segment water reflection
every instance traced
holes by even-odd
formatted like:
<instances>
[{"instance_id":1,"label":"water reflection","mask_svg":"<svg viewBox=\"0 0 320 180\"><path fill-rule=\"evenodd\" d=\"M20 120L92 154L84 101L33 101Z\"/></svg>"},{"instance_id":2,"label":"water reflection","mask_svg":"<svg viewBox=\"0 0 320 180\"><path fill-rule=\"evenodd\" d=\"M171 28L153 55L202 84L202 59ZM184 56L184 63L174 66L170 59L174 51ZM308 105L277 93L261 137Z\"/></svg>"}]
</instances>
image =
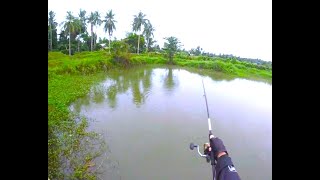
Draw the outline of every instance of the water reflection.
<instances>
[{"instance_id":1,"label":"water reflection","mask_svg":"<svg viewBox=\"0 0 320 180\"><path fill-rule=\"evenodd\" d=\"M176 87L178 84L178 78L175 76L173 76L173 72L172 67L170 67L167 69L167 73L165 77L164 78L164 88L165 88L170 91L172 91L174 87Z\"/></svg>"},{"instance_id":2,"label":"water reflection","mask_svg":"<svg viewBox=\"0 0 320 180\"><path fill-rule=\"evenodd\" d=\"M213 71L209 69L198 69L194 68L184 67L183 69L187 70L189 72L193 73L198 74L204 77L208 77L215 81L225 81L229 82L238 78L240 78L234 75L230 75L220 72ZM257 81L264 82L270 85L272 85L272 79L270 80L261 79L255 78L251 78L252 77L248 78L242 78L244 79Z\"/></svg>"},{"instance_id":3,"label":"water reflection","mask_svg":"<svg viewBox=\"0 0 320 180\"><path fill-rule=\"evenodd\" d=\"M97 104L103 103L105 100L111 108L117 108L117 98L119 94L130 92L132 96L132 102L138 107L145 103L147 97L150 91L152 84L152 68L148 68L144 69L140 68L135 68L134 70L130 70L112 71L108 72L106 79L106 81L98 85L93 87L91 91L86 97L78 99L72 106L74 111L79 112L81 111L81 106L86 106L93 102Z\"/></svg>"},{"instance_id":4,"label":"water reflection","mask_svg":"<svg viewBox=\"0 0 320 180\"><path fill-rule=\"evenodd\" d=\"M113 70L109 72L106 76L106 80L102 83L98 85L93 87L91 91L86 97L78 99L73 105L72 108L77 112L81 112L81 106L88 106L92 102L98 104L102 103L106 101L110 108L114 109L117 108L118 102L118 96L125 93L131 95L132 101L137 107L141 107L146 101L151 91L153 79L151 78L155 78L155 74L157 74L154 67L138 67L125 70ZM191 68L184 68L170 67L170 66L165 68L164 74L160 75L160 81L166 93L172 93L179 85L179 78L174 73L178 71L183 71L187 70L189 72L201 75L203 77L207 77L215 81L231 81L237 78L222 73L216 72L209 70L202 70ZM271 84L271 81L266 83Z\"/></svg>"},{"instance_id":5,"label":"water reflection","mask_svg":"<svg viewBox=\"0 0 320 180\"><path fill-rule=\"evenodd\" d=\"M93 90L93 95L94 95L92 99L93 102L98 103L102 103L104 100L104 96L105 92L103 87L102 85L98 85L98 86L93 87L92 92Z\"/></svg>"},{"instance_id":6,"label":"water reflection","mask_svg":"<svg viewBox=\"0 0 320 180\"><path fill-rule=\"evenodd\" d=\"M91 100L90 99L88 94L87 96L83 98L79 98L79 99L75 101L75 104L74 102L71 108L73 109L73 112L74 110L77 114L78 113L81 111L81 107L83 106L87 106L89 105Z\"/></svg>"},{"instance_id":7,"label":"water reflection","mask_svg":"<svg viewBox=\"0 0 320 180\"><path fill-rule=\"evenodd\" d=\"M107 92L106 93L108 101L107 100L109 107L114 108L117 106L117 100L116 98L117 92L124 92L119 90L119 86L117 86L114 84L112 85L107 88Z\"/></svg>"}]
</instances>

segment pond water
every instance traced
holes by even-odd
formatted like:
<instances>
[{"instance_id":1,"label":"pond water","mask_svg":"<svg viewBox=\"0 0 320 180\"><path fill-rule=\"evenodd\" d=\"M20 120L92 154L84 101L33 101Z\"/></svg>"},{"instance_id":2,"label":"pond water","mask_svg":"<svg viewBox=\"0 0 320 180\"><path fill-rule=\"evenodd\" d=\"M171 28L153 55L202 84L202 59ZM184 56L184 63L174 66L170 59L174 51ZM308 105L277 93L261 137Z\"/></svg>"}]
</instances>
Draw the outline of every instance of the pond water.
<instances>
[{"instance_id":1,"label":"pond water","mask_svg":"<svg viewBox=\"0 0 320 180\"><path fill-rule=\"evenodd\" d=\"M207 114L203 92L202 79L205 86L213 132L215 136L221 137L241 178L248 180L272 180L272 83L229 77L220 73L215 73L205 70L199 70L174 67L154 67L144 66L125 70L111 71L106 74L106 79L98 85L93 87L88 95L79 99L70 106L71 110L80 113L95 121L90 123L90 129L103 134L109 147L108 158L114 162L111 168L107 168L110 161L100 161L105 164L105 173L99 175L99 179L119 179L124 180L161 179L212 179L211 165L205 159L200 157L196 152L189 149L189 144L192 142L200 145L202 151L203 144L208 141L208 133Z\"/></svg>"}]
</instances>

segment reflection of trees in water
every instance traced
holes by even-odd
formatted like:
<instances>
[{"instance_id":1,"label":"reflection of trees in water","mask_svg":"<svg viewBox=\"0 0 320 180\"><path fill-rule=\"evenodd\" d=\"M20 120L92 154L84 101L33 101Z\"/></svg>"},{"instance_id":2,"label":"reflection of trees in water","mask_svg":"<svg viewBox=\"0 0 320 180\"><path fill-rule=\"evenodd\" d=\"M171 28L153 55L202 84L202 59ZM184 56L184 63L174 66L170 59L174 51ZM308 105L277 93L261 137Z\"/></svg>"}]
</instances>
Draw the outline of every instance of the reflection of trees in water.
<instances>
[{"instance_id":1,"label":"reflection of trees in water","mask_svg":"<svg viewBox=\"0 0 320 180\"><path fill-rule=\"evenodd\" d=\"M176 87L178 86L178 82L179 82L177 78L175 78L177 77L173 75L173 71L172 67L170 67L167 69L167 73L165 77L164 78L164 88L167 90L171 91Z\"/></svg>"},{"instance_id":2,"label":"reflection of trees in water","mask_svg":"<svg viewBox=\"0 0 320 180\"><path fill-rule=\"evenodd\" d=\"M92 101L98 104L99 103L103 102L104 100L105 93L104 88L102 85L98 85L98 86L93 87L93 94L92 92L93 96Z\"/></svg>"},{"instance_id":3,"label":"reflection of trees in water","mask_svg":"<svg viewBox=\"0 0 320 180\"><path fill-rule=\"evenodd\" d=\"M112 71L108 72L107 81L96 86L94 86L90 94L86 97L78 99L73 105L73 107L76 112L80 112L82 104L83 106L89 105L90 101L97 103L101 103L106 100L110 108L117 108L117 96L120 92L120 94L125 93L131 90L132 96L132 102L138 107L144 104L150 92L152 84L152 77L153 67L144 67L142 68L135 68L124 70ZM233 76L227 75L223 73L215 72L211 70L188 68L186 67L180 68L169 67L165 69L161 68L161 70L165 71L165 75L161 77L163 81L163 86L165 90L168 90L168 92L173 92L174 88L179 85L179 80L175 74L174 70L187 70L188 72L198 74L204 77L209 77L213 80L218 81L223 81L221 80L230 81L236 78Z\"/></svg>"},{"instance_id":4,"label":"reflection of trees in water","mask_svg":"<svg viewBox=\"0 0 320 180\"><path fill-rule=\"evenodd\" d=\"M84 104L88 104L91 100L96 103L101 103L107 98L108 105L112 108L117 108L117 94L125 93L129 90L131 90L134 104L136 104L138 107L145 102L151 88L152 83L151 82L152 68L141 69L143 68L133 68L135 69L125 70L118 72L114 71L109 73L107 78L109 83L107 85L101 84L97 86L93 87L91 93L85 98L81 98L88 102ZM80 110L83 101L79 101L74 105Z\"/></svg>"},{"instance_id":5,"label":"reflection of trees in water","mask_svg":"<svg viewBox=\"0 0 320 180\"><path fill-rule=\"evenodd\" d=\"M72 106L73 106L73 110L77 113L80 113L82 105L83 106L88 106L90 103L90 94L82 98L80 98L75 101Z\"/></svg>"},{"instance_id":6,"label":"reflection of trees in water","mask_svg":"<svg viewBox=\"0 0 320 180\"><path fill-rule=\"evenodd\" d=\"M112 85L107 88L107 93L106 93L108 100L108 104L111 108L115 108L117 106L117 102L116 98L117 92L118 91L117 88L116 84Z\"/></svg>"},{"instance_id":7,"label":"reflection of trees in water","mask_svg":"<svg viewBox=\"0 0 320 180\"><path fill-rule=\"evenodd\" d=\"M148 94L150 91L151 84L151 80L152 70L147 71L146 69L144 72L144 75L142 81L143 88L143 92L145 95L149 95Z\"/></svg>"},{"instance_id":8,"label":"reflection of trees in water","mask_svg":"<svg viewBox=\"0 0 320 180\"><path fill-rule=\"evenodd\" d=\"M107 81L98 85L93 87L91 93L86 97L78 99L73 105L73 107L76 112L80 112L82 104L83 106L89 105L90 101L98 104L104 102L106 99L109 107L113 108L117 108L117 95L128 92L128 90L131 90L132 96L132 102L138 107L145 103L146 99L150 92L152 84L152 77L153 67L145 67L143 68L135 68L124 70L112 71L108 72ZM214 72L210 70L204 70L192 68L177 68L169 67L163 70L167 73L162 77L163 83L163 87L169 92L173 92L173 89L179 85L179 81L173 70L187 70L188 72L198 74L204 77L209 77L213 80L218 81L226 80L224 81L230 81L235 79L235 77L224 74L225 73Z\"/></svg>"},{"instance_id":9,"label":"reflection of trees in water","mask_svg":"<svg viewBox=\"0 0 320 180\"><path fill-rule=\"evenodd\" d=\"M124 92L128 91L128 90L130 87L131 86L127 83L117 83L120 82L124 81L124 79L125 77L121 75L122 76L118 76L113 79L117 78L116 81L117 82L116 85L116 90L120 92Z\"/></svg>"},{"instance_id":10,"label":"reflection of trees in water","mask_svg":"<svg viewBox=\"0 0 320 180\"><path fill-rule=\"evenodd\" d=\"M135 72L137 73L132 73L132 75L128 77L131 78L127 81L130 83L133 97L133 101L138 107L144 102L144 98L142 93L140 89L140 83L144 74L140 71Z\"/></svg>"},{"instance_id":11,"label":"reflection of trees in water","mask_svg":"<svg viewBox=\"0 0 320 180\"><path fill-rule=\"evenodd\" d=\"M150 69L143 69L145 70L136 73L135 76L137 77L134 77L129 81L132 86L133 101L139 108L141 104L144 104L147 97L150 91L151 85L151 78L152 70Z\"/></svg>"},{"instance_id":12,"label":"reflection of trees in water","mask_svg":"<svg viewBox=\"0 0 320 180\"><path fill-rule=\"evenodd\" d=\"M172 90L175 84L173 79L173 75L172 68L168 68L168 72L166 77L164 79L164 85L166 89L171 90Z\"/></svg>"},{"instance_id":13,"label":"reflection of trees in water","mask_svg":"<svg viewBox=\"0 0 320 180\"><path fill-rule=\"evenodd\" d=\"M140 90L139 83L140 82L134 82L132 86L133 100L134 103L138 106L140 106L144 101L145 103L145 100Z\"/></svg>"},{"instance_id":14,"label":"reflection of trees in water","mask_svg":"<svg viewBox=\"0 0 320 180\"><path fill-rule=\"evenodd\" d=\"M206 69L198 69L190 68L186 68L184 69L192 73L198 74L204 77L210 77L212 80L217 81L231 81L235 79L236 79L236 77L231 75L226 74L221 72L217 72L212 70Z\"/></svg>"},{"instance_id":15,"label":"reflection of trees in water","mask_svg":"<svg viewBox=\"0 0 320 180\"><path fill-rule=\"evenodd\" d=\"M239 78L256 81L263 82L264 82L271 85L272 84L272 80L268 80L255 78L241 77L224 73L222 72L218 72L208 69L198 69L185 67L182 69L184 69L192 73L198 74L204 77L210 77L212 80L217 81L231 81L237 78Z\"/></svg>"}]
</instances>

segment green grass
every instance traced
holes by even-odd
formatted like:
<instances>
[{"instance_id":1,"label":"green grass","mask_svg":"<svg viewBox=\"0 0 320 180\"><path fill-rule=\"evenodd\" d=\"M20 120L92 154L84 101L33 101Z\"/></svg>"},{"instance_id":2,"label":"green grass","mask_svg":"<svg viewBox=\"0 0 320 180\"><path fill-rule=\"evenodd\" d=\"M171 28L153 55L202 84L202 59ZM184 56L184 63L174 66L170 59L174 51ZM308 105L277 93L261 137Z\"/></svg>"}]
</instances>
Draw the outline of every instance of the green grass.
<instances>
[{"instance_id":1,"label":"green grass","mask_svg":"<svg viewBox=\"0 0 320 180\"><path fill-rule=\"evenodd\" d=\"M174 59L174 64L179 66L186 67L191 67L205 69L209 69L215 71L222 72L226 74L232 75L236 77L240 77L250 79L263 80L271 82L272 80L272 69L268 68L268 67L240 61L232 59L214 58L199 56L188 56L190 57L178 55ZM161 54L151 53L147 54L133 55L132 58L132 64L167 64L167 59Z\"/></svg>"},{"instance_id":2,"label":"green grass","mask_svg":"<svg viewBox=\"0 0 320 180\"><path fill-rule=\"evenodd\" d=\"M88 93L92 85L101 81L104 76L101 74L90 74L85 76L74 74L71 75L65 74L63 75L56 75L48 79L48 159L48 171L50 179L81 179L81 177L87 179L95 179L95 174L87 169L87 164L92 163L93 157L97 157L99 152L90 151L86 150L92 145L85 144L84 139L91 139L92 143L96 141L97 134L85 131L88 125L87 120L80 116L81 120L76 120L80 117L71 113L68 108L71 102L80 97ZM71 169L71 173L68 174L62 173L65 168ZM60 157L64 157L63 161Z\"/></svg>"},{"instance_id":3,"label":"green grass","mask_svg":"<svg viewBox=\"0 0 320 180\"><path fill-rule=\"evenodd\" d=\"M85 118L71 113L68 108L71 103L78 98L87 94L92 86L103 79L104 75L98 72L111 67L110 58L102 53L90 53L86 52L70 57L61 53L55 52L48 54L48 175L50 179L96 179L96 172L90 170L90 166L93 162L94 158L98 156L102 149L98 151L89 150L94 142L98 141L97 133L87 131L88 122ZM83 140L90 139L91 144ZM64 172L65 169L70 169L69 173ZM100 140L101 148L105 145Z\"/></svg>"},{"instance_id":4,"label":"green grass","mask_svg":"<svg viewBox=\"0 0 320 180\"><path fill-rule=\"evenodd\" d=\"M97 52L83 52L70 57L59 52L53 52L48 54L48 72L50 77L53 74L88 74L93 73L100 70L106 70L112 67L113 66L111 61L112 59L110 55L103 51L99 51Z\"/></svg>"},{"instance_id":5,"label":"green grass","mask_svg":"<svg viewBox=\"0 0 320 180\"><path fill-rule=\"evenodd\" d=\"M272 80L272 72L273 71L269 70L258 69L253 66L254 67L249 67L245 65L241 62L238 64L221 60L209 60L205 61L195 60L184 60L176 59L176 64L180 66L192 67L206 69L210 69L214 71L222 72L228 74L244 78L250 78L259 79Z\"/></svg>"},{"instance_id":6,"label":"green grass","mask_svg":"<svg viewBox=\"0 0 320 180\"><path fill-rule=\"evenodd\" d=\"M70 56L57 52L49 52L48 55L48 148L48 174L50 179L96 179L96 173L88 166L94 162L95 157L99 156L100 151L93 151L87 148L93 145L83 140L89 138L91 143L97 141L97 134L87 131L88 122L85 118L71 113L68 108L73 101L89 93L91 87L95 84L103 80L104 76L101 72L105 72L111 69L150 64L167 64L167 59L164 55L155 53L141 54L127 54L121 57L126 59L124 60L115 61L114 58L105 51L98 51L94 52L83 52ZM194 68L200 68L219 72L238 77L253 79L272 81L272 70L263 66L234 60L219 58L213 58L198 56L194 57L183 55L175 55L173 63L178 66ZM68 174L64 173L65 168L71 170Z\"/></svg>"},{"instance_id":7,"label":"green grass","mask_svg":"<svg viewBox=\"0 0 320 180\"><path fill-rule=\"evenodd\" d=\"M48 57L48 67L49 77L53 74L88 74L93 73L97 71L103 70L107 70L116 67L121 67L121 63L114 63L111 55L104 51L98 51L94 52L84 52L76 54L70 57L61 53L57 52L49 52ZM190 56L176 55L174 59L174 64L185 67L192 67L196 68L209 69L233 75L240 77L246 78L263 79L271 81L272 79L272 69L268 68L264 66L246 62L241 62L237 60L233 59L214 58L199 56ZM129 56L129 64L132 65L155 64L166 64L167 60L162 54L152 53L146 54L133 54Z\"/></svg>"}]
</instances>

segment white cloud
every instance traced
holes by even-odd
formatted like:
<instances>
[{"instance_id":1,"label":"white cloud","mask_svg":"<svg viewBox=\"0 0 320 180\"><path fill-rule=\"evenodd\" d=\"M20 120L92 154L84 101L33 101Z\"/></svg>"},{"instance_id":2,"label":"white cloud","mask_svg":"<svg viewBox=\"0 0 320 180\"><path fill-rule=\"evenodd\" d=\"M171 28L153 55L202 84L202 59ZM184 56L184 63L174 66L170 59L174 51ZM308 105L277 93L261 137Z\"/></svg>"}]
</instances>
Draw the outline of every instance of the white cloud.
<instances>
[{"instance_id":1,"label":"white cloud","mask_svg":"<svg viewBox=\"0 0 320 180\"><path fill-rule=\"evenodd\" d=\"M112 9L115 14L115 18L117 21L116 30L113 35L119 39L124 38L126 33L133 31L131 26L133 19L133 15L136 15L141 10L151 22L156 30L153 34L161 47L164 41L163 37L173 36L177 37L182 43L184 48L188 50L197 47L198 45L206 51L212 52L218 54L232 54L238 56L250 58L259 58L268 61L272 61L272 0L186 0L182 1L166 0L101 0L48 0L48 10L53 10L56 14L56 19L58 23L62 22L65 18L67 11L72 11L74 15L78 15L80 8L86 10L88 15L92 11L98 10L104 18L107 11ZM99 37L107 37L101 25L97 32Z\"/></svg>"}]
</instances>

